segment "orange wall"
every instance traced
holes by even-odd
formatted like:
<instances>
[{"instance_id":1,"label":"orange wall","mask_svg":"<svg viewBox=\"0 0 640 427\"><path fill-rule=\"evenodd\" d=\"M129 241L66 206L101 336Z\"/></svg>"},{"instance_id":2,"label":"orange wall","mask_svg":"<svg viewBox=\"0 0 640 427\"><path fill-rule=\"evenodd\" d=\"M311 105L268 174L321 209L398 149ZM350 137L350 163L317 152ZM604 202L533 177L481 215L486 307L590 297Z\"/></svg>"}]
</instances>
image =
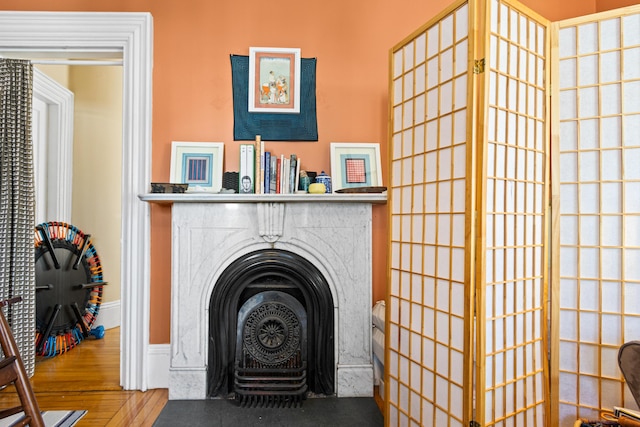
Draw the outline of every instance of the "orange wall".
<instances>
[{"instance_id":1,"label":"orange wall","mask_svg":"<svg viewBox=\"0 0 640 427\"><path fill-rule=\"evenodd\" d=\"M640 4L637 0L596 0L596 12L602 12L608 10L629 6Z\"/></svg>"},{"instance_id":2,"label":"orange wall","mask_svg":"<svg viewBox=\"0 0 640 427\"><path fill-rule=\"evenodd\" d=\"M545 18L551 21L556 21L575 17L593 13L596 12L596 0L569 0L555 1L521 0L521 3L526 5L533 10Z\"/></svg>"},{"instance_id":3,"label":"orange wall","mask_svg":"<svg viewBox=\"0 0 640 427\"><path fill-rule=\"evenodd\" d=\"M189 9L178 6L153 13L156 27L155 39L154 104L154 180L167 179L170 156L169 144L172 139L224 141L225 145L226 170L237 170L237 144L234 140L229 54L247 54L249 46L299 47L303 57L317 57L317 115L320 141L267 143L272 152L300 155L303 169L330 172L330 141L380 142L382 151L386 154L387 121L388 51L392 45L448 4L448 0L430 2L399 1L391 2L326 0L313 3L287 0L274 3L275 7L270 11L265 2L240 0L224 2L201 2ZM156 205L152 212L154 308L151 323L164 323L164 328L151 331L151 342L168 342L169 318L169 284L170 210ZM386 265L387 215L386 206L376 206L374 210L373 228L374 258L374 301L386 296ZM388 178L386 167L382 170L384 183ZM400 20L402 15L411 15L411 19ZM160 312L157 307L158 303L167 308ZM187 69L180 61L188 61ZM408 11L401 15L397 9Z\"/></svg>"},{"instance_id":4,"label":"orange wall","mask_svg":"<svg viewBox=\"0 0 640 427\"><path fill-rule=\"evenodd\" d=\"M225 170L237 170L238 158L237 142L233 140L233 126L230 54L248 54L249 46L300 47L303 57L317 57L317 113L319 132L319 142L292 142L268 143L274 153L298 153L304 169L330 172L329 143L333 141L381 142L383 161L383 181L389 180L386 164L388 105L388 54L390 48L453 2L446 0L328 0L316 1L282 0L272 4L254 0L194 0L182 2L151 0L108 0L88 2L84 0L0 0L0 10L113 11L149 11L154 17L153 128L152 181L167 181L169 176L171 140L225 142ZM153 205L151 211L151 317L150 340L152 344L170 342L170 208ZM387 206L375 206L373 219L374 267L374 301L386 296ZM528 0L522 2L548 19L557 20L596 12L596 0Z\"/></svg>"}]
</instances>

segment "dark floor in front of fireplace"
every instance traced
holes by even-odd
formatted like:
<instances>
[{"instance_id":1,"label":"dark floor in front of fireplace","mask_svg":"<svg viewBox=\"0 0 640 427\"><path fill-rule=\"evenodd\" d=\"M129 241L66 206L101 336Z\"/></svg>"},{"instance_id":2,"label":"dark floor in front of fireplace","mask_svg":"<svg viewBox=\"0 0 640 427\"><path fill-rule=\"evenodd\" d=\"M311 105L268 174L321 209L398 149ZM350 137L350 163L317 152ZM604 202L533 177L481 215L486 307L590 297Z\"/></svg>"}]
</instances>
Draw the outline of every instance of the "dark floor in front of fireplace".
<instances>
[{"instance_id":1,"label":"dark floor in front of fireplace","mask_svg":"<svg viewBox=\"0 0 640 427\"><path fill-rule=\"evenodd\" d=\"M383 426L383 417L376 403L374 398L348 398L320 397L306 399L301 406L288 408L258 407L240 407L232 400L219 399L199 400L169 400L155 423L153 427L200 426L239 427L266 426L277 427L364 426L370 427Z\"/></svg>"}]
</instances>

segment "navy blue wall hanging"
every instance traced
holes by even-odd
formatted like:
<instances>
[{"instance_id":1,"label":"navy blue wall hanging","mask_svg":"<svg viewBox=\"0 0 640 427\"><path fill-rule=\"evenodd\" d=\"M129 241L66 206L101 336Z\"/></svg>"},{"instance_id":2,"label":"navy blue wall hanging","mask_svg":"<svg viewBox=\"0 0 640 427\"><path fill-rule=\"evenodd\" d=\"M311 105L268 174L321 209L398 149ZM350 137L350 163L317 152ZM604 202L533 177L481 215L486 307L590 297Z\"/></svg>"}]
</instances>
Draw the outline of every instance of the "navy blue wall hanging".
<instances>
[{"instance_id":1,"label":"navy blue wall hanging","mask_svg":"<svg viewBox=\"0 0 640 427\"><path fill-rule=\"evenodd\" d=\"M318 141L316 110L316 58L301 58L300 95L300 113L295 114L287 113L257 113L248 111L249 63L249 56L231 55L234 121L234 140L255 140L256 135L261 135L261 139L265 141Z\"/></svg>"}]
</instances>

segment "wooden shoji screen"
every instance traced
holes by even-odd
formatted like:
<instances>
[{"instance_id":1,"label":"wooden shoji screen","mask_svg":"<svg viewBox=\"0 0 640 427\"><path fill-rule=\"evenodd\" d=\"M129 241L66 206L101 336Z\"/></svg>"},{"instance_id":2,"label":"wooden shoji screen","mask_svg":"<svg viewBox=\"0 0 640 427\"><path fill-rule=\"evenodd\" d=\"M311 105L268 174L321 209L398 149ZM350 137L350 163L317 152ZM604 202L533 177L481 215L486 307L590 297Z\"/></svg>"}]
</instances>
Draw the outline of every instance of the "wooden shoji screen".
<instances>
[{"instance_id":1,"label":"wooden shoji screen","mask_svg":"<svg viewBox=\"0 0 640 427\"><path fill-rule=\"evenodd\" d=\"M623 9L554 24L554 56L558 61L554 71L554 95L559 106L553 115L554 141L554 251L559 257L554 266L554 310L559 316L554 317L552 340L560 344L552 347L553 387L559 389L559 426L571 426L577 417L597 418L600 410L617 406L637 408L617 366L617 351L624 342L640 338L640 6Z\"/></svg>"},{"instance_id":2,"label":"wooden shoji screen","mask_svg":"<svg viewBox=\"0 0 640 427\"><path fill-rule=\"evenodd\" d=\"M386 420L389 425L416 425L455 426L475 421L484 426L541 426L545 424L546 380L546 222L548 158L547 32L548 22L514 1L459 1L395 47L391 53L391 119L390 263L386 371ZM474 60L479 51L485 53L484 63Z\"/></svg>"},{"instance_id":3,"label":"wooden shoji screen","mask_svg":"<svg viewBox=\"0 0 640 427\"><path fill-rule=\"evenodd\" d=\"M471 147L468 132L472 113L469 106L470 8L467 2L458 2L393 49L391 53L391 89L392 97L390 222L390 293L387 306L388 313L386 379L387 424L393 426L468 426L470 408L469 389L470 321L469 255L473 243L469 236L471 206L467 195L470 176L468 170Z\"/></svg>"},{"instance_id":4,"label":"wooden shoji screen","mask_svg":"<svg viewBox=\"0 0 640 427\"><path fill-rule=\"evenodd\" d=\"M486 135L480 152L484 156L480 184L480 233L484 248L478 248L478 318L477 332L478 384L477 404L478 420L484 425L544 426L547 384L546 329L546 254L547 228L545 222L547 189L548 104L547 85L548 22L515 2L493 0L488 3L487 24L489 39L485 52L487 68L485 74Z\"/></svg>"}]
</instances>

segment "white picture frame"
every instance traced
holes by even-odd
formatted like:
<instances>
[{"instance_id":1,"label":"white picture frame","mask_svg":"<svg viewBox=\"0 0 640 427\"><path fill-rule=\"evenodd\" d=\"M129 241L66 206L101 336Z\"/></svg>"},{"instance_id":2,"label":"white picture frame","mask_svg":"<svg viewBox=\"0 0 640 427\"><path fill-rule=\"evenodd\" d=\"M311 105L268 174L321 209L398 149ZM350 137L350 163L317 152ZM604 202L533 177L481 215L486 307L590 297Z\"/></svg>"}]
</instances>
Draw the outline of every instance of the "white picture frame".
<instances>
[{"instance_id":1,"label":"white picture frame","mask_svg":"<svg viewBox=\"0 0 640 427\"><path fill-rule=\"evenodd\" d=\"M249 64L248 99L248 111L255 113L300 113L300 79L301 71L300 48L292 48L250 47Z\"/></svg>"},{"instance_id":2,"label":"white picture frame","mask_svg":"<svg viewBox=\"0 0 640 427\"><path fill-rule=\"evenodd\" d=\"M382 176L380 150L380 143L352 142L333 142L330 144L331 154L331 163L332 185L333 191L351 188L372 187L382 187Z\"/></svg>"},{"instance_id":3,"label":"white picture frame","mask_svg":"<svg viewBox=\"0 0 640 427\"><path fill-rule=\"evenodd\" d=\"M199 142L173 141L171 154L170 183L178 183L189 184L188 191L196 191L219 192L222 187L223 164L224 152L224 143L220 142Z\"/></svg>"}]
</instances>

